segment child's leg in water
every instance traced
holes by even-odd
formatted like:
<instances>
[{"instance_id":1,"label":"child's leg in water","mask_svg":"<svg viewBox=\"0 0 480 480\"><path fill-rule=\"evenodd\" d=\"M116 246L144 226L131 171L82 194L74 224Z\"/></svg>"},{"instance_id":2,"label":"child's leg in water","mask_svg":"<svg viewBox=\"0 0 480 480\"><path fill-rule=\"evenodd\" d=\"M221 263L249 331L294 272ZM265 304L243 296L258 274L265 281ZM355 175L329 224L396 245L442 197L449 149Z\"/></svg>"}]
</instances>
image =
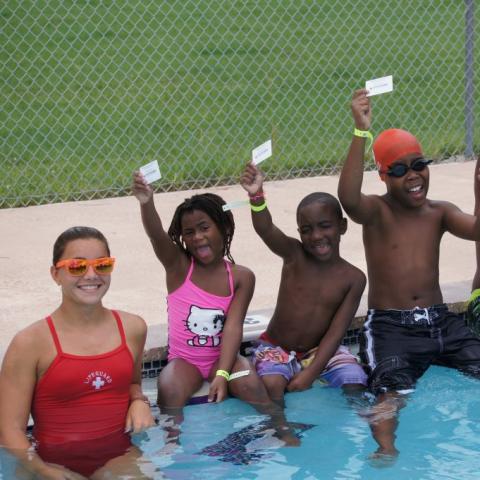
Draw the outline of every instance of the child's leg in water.
<instances>
[{"instance_id":1,"label":"child's leg in water","mask_svg":"<svg viewBox=\"0 0 480 480\"><path fill-rule=\"evenodd\" d=\"M373 395L368 391L366 386L359 384L353 383L355 384L345 384L341 386L342 393L347 402L350 407L354 409L359 416L365 417L365 412L371 408Z\"/></svg>"},{"instance_id":2,"label":"child's leg in water","mask_svg":"<svg viewBox=\"0 0 480 480\"><path fill-rule=\"evenodd\" d=\"M395 442L396 436L395 432L398 425L398 418L399 412L406 404L407 396L398 394L395 392L386 392L388 393L378 395L374 405L361 414L368 422L374 438L378 445L378 449L369 457L375 466L384 466L393 463L398 455L398 451L395 446Z\"/></svg>"},{"instance_id":3,"label":"child's leg in water","mask_svg":"<svg viewBox=\"0 0 480 480\"><path fill-rule=\"evenodd\" d=\"M357 384L346 384L342 386L342 392L350 406L356 411L359 416L365 419L368 423L373 436L378 445L377 450L369 456L372 466L379 467L390 466L395 462L398 452L394 444L396 436L395 431L398 425L398 415L399 411L405 404L405 398L399 396L395 394L383 394L376 397L366 389L365 385Z\"/></svg>"},{"instance_id":4,"label":"child's leg in water","mask_svg":"<svg viewBox=\"0 0 480 480\"><path fill-rule=\"evenodd\" d=\"M199 371L195 366L180 358L176 358L169 362L165 368L163 368L158 378L158 393L157 402L160 409L161 413L168 415L173 421L173 425L164 427L167 433L167 443L178 443L180 430L180 425L183 420L183 408L188 401L193 395L203 384L203 379Z\"/></svg>"},{"instance_id":5,"label":"child's leg in water","mask_svg":"<svg viewBox=\"0 0 480 480\"><path fill-rule=\"evenodd\" d=\"M234 396L250 404L259 412L270 417L272 428L276 431L276 436L290 446L296 446L301 443L290 427L285 417L283 406L272 400L266 387L262 380L258 375L253 367L245 357L238 356L231 373L249 370L251 374L234 379L229 382L229 393Z\"/></svg>"},{"instance_id":6,"label":"child's leg in water","mask_svg":"<svg viewBox=\"0 0 480 480\"><path fill-rule=\"evenodd\" d=\"M288 383L284 376L279 374L274 374L270 375L263 375L261 378L266 388L270 398L282 408L285 408L285 403L284 394Z\"/></svg>"}]
</instances>

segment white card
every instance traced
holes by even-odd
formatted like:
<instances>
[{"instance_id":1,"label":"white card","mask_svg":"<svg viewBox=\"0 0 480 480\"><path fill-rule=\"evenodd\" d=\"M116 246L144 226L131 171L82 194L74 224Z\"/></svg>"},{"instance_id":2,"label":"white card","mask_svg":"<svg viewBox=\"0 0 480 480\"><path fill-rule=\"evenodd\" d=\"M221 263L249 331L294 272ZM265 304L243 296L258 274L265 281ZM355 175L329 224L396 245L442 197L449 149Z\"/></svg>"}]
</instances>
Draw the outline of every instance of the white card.
<instances>
[{"instance_id":1,"label":"white card","mask_svg":"<svg viewBox=\"0 0 480 480\"><path fill-rule=\"evenodd\" d=\"M249 204L249 200L242 200L240 201L235 201L227 203L222 206L222 210L224 211L228 211L233 209L236 208L244 206L248 204Z\"/></svg>"},{"instance_id":2,"label":"white card","mask_svg":"<svg viewBox=\"0 0 480 480\"><path fill-rule=\"evenodd\" d=\"M252 150L252 160L253 164L258 165L259 163L272 156L272 144L271 140L268 140L268 141L264 143Z\"/></svg>"},{"instance_id":3,"label":"white card","mask_svg":"<svg viewBox=\"0 0 480 480\"><path fill-rule=\"evenodd\" d=\"M161 178L161 175L159 167L158 162L159 161L155 160L151 162L141 167L140 166L140 171L144 177L147 183L151 183Z\"/></svg>"},{"instance_id":4,"label":"white card","mask_svg":"<svg viewBox=\"0 0 480 480\"><path fill-rule=\"evenodd\" d=\"M366 81L365 87L368 91L367 96L368 97L381 94L386 93L393 91L393 79L392 75L378 78Z\"/></svg>"}]
</instances>

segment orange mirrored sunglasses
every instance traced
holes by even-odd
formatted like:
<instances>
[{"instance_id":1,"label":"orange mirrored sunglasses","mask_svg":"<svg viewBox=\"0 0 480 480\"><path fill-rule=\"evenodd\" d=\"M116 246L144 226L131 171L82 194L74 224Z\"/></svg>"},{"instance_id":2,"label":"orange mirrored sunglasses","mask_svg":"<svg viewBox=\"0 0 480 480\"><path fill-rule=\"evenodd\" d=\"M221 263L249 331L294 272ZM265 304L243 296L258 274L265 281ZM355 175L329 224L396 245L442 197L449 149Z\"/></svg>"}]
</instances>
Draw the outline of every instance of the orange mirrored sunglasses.
<instances>
[{"instance_id":1,"label":"orange mirrored sunglasses","mask_svg":"<svg viewBox=\"0 0 480 480\"><path fill-rule=\"evenodd\" d=\"M65 259L56 263L55 268L65 268L71 276L81 276L85 274L90 266L92 266L96 274L101 275L109 275L113 270L115 262L115 257L103 257L95 259Z\"/></svg>"}]
</instances>

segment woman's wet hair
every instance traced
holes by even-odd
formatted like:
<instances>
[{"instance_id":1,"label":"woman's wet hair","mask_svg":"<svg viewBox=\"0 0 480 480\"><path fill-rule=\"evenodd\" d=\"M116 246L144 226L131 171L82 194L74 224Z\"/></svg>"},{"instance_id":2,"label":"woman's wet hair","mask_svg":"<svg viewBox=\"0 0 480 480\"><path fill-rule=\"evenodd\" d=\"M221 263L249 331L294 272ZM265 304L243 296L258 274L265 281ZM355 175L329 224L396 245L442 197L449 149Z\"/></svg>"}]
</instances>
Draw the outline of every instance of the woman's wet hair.
<instances>
[{"instance_id":1,"label":"woman's wet hair","mask_svg":"<svg viewBox=\"0 0 480 480\"><path fill-rule=\"evenodd\" d=\"M107 256L110 256L110 251L107 239L105 237L100 231L93 227L79 226L74 226L62 232L54 243L53 252L53 265L55 265L62 257L68 243L78 239L96 239L100 241L104 244L107 251Z\"/></svg>"},{"instance_id":2,"label":"woman's wet hair","mask_svg":"<svg viewBox=\"0 0 480 480\"><path fill-rule=\"evenodd\" d=\"M185 247L182 241L182 218L185 213L191 213L195 210L203 212L209 216L218 228L223 238L224 249L223 253L233 264L234 262L230 252L230 248L235 226L233 215L230 211L223 212L222 206L226 203L220 196L212 193L205 193L192 196L184 200L176 209L172 221L168 230L168 234L174 243L179 246L186 255L190 257L191 255Z\"/></svg>"},{"instance_id":3,"label":"woman's wet hair","mask_svg":"<svg viewBox=\"0 0 480 480\"><path fill-rule=\"evenodd\" d=\"M344 219L342 209L340 203L337 198L330 194L325 192L313 192L302 199L297 207L296 216L298 223L299 213L302 208L315 202L323 203L330 206L338 219L339 220Z\"/></svg>"}]
</instances>

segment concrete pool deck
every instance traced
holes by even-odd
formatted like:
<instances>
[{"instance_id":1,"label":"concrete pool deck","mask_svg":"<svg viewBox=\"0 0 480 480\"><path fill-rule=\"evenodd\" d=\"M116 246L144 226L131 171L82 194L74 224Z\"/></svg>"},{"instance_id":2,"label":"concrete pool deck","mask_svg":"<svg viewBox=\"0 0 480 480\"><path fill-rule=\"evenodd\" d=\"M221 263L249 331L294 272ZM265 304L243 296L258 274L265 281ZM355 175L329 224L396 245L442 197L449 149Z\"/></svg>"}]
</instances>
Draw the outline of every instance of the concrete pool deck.
<instances>
[{"instance_id":1,"label":"concrete pool deck","mask_svg":"<svg viewBox=\"0 0 480 480\"><path fill-rule=\"evenodd\" d=\"M141 224L138 201L131 197L76 202L0 210L0 265L2 269L2 280L0 284L0 360L15 333L29 324L47 315L59 304L61 294L49 274L53 244L58 235L67 228L76 225L94 226L103 232L109 241L112 253L118 260L110 289L104 300L105 306L137 313L143 317L149 326L146 349L164 345L166 341L166 288L163 268L156 258ZM270 252L256 235L251 224L249 208L243 207L234 210L236 229L232 245L232 253L236 262L250 267L256 273L256 289L248 312L271 312L275 304L281 269L281 260ZM267 182L265 187L269 208L277 225L289 235L296 236L295 212L298 203L307 194L314 191L325 191L336 195L338 176L324 176L291 180ZM471 281L475 270L475 251L473 242L465 241L446 233L442 242L440 262L440 280L446 302L450 303L462 301L469 297ZM467 212L472 212L474 203L473 188L474 161L431 165L429 198L451 201ZM366 272L366 267L360 226L350 221L347 232L342 238L341 255ZM168 226L176 206L185 198L192 195L194 191L179 191L155 195L155 203L164 223ZM244 199L246 195L239 185L200 190L219 193L227 202ZM366 172L364 180L363 192L380 194L386 191L376 172ZM364 315L366 310L366 293L357 314Z\"/></svg>"}]
</instances>

